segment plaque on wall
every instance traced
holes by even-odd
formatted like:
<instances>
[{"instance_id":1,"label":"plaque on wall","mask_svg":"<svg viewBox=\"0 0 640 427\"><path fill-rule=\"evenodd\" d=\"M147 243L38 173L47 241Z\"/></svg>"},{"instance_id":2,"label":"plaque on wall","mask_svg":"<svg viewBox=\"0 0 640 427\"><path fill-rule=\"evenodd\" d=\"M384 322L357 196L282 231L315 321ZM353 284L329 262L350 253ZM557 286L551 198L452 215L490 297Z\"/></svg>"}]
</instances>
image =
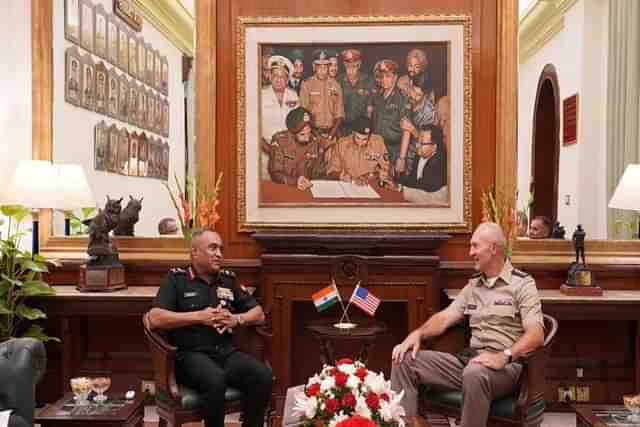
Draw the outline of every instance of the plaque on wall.
<instances>
[{"instance_id":1,"label":"plaque on wall","mask_svg":"<svg viewBox=\"0 0 640 427\"><path fill-rule=\"evenodd\" d=\"M128 37L129 47L129 72L132 77L137 78L138 73L137 58L137 45L138 39L131 33L129 33L129 39Z\"/></svg>"},{"instance_id":2,"label":"plaque on wall","mask_svg":"<svg viewBox=\"0 0 640 427\"><path fill-rule=\"evenodd\" d=\"M81 46L90 52L94 52L94 39L95 35L94 30L95 26L94 17L94 7L90 0L80 0L80 23L81 31L80 38Z\"/></svg>"},{"instance_id":3,"label":"plaque on wall","mask_svg":"<svg viewBox=\"0 0 640 427\"><path fill-rule=\"evenodd\" d=\"M133 4L133 0L114 0L113 5L114 13L130 26L134 31L139 32L142 30L142 15L139 13L137 11Z\"/></svg>"},{"instance_id":4,"label":"plaque on wall","mask_svg":"<svg viewBox=\"0 0 640 427\"><path fill-rule=\"evenodd\" d=\"M65 100L70 103L79 106L81 105L81 76L82 64L80 54L76 46L66 49L65 80Z\"/></svg>"},{"instance_id":5,"label":"plaque on wall","mask_svg":"<svg viewBox=\"0 0 640 427\"><path fill-rule=\"evenodd\" d=\"M111 68L108 72L108 87L107 91L108 97L108 102L107 109L108 115L114 118L118 118L119 98L119 76L115 68Z\"/></svg>"},{"instance_id":6,"label":"plaque on wall","mask_svg":"<svg viewBox=\"0 0 640 427\"><path fill-rule=\"evenodd\" d=\"M139 164L138 160L139 150L139 135L135 132L130 133L129 143L130 143L129 147L128 176L139 176Z\"/></svg>"},{"instance_id":7,"label":"plaque on wall","mask_svg":"<svg viewBox=\"0 0 640 427\"><path fill-rule=\"evenodd\" d=\"M168 99L165 98L163 104L163 115L162 113L163 121L163 132L165 136L165 137L169 137L169 125L170 115L169 113L170 111Z\"/></svg>"},{"instance_id":8,"label":"plaque on wall","mask_svg":"<svg viewBox=\"0 0 640 427\"><path fill-rule=\"evenodd\" d=\"M138 176L144 177L148 177L147 167L148 169L148 140L145 132L142 132L139 136L139 152L138 156L139 160L138 171Z\"/></svg>"},{"instance_id":9,"label":"plaque on wall","mask_svg":"<svg viewBox=\"0 0 640 427\"><path fill-rule=\"evenodd\" d=\"M127 101L129 81L125 74L119 75L119 97L118 118L122 121L127 121L127 111L128 105Z\"/></svg>"},{"instance_id":10,"label":"plaque on wall","mask_svg":"<svg viewBox=\"0 0 640 427\"><path fill-rule=\"evenodd\" d=\"M124 72L128 72L128 62L129 58L128 56L128 52L129 44L128 46L129 35L128 30L122 26L118 26L118 60L117 64Z\"/></svg>"},{"instance_id":11,"label":"plaque on wall","mask_svg":"<svg viewBox=\"0 0 640 427\"><path fill-rule=\"evenodd\" d=\"M137 84L133 79L129 85L128 102L128 106L127 110L128 116L128 120L127 120L130 124L135 125L137 120Z\"/></svg>"},{"instance_id":12,"label":"plaque on wall","mask_svg":"<svg viewBox=\"0 0 640 427\"><path fill-rule=\"evenodd\" d=\"M145 125L147 106L147 93L144 84L141 84L138 89L138 96L139 100L138 105L138 116L137 125L144 129Z\"/></svg>"},{"instance_id":13,"label":"plaque on wall","mask_svg":"<svg viewBox=\"0 0 640 427\"><path fill-rule=\"evenodd\" d=\"M97 5L94 10L95 10L95 31L94 50L94 54L107 60L107 14L104 9L102 5Z\"/></svg>"},{"instance_id":14,"label":"plaque on wall","mask_svg":"<svg viewBox=\"0 0 640 427\"><path fill-rule=\"evenodd\" d=\"M136 77L142 82L146 81L145 80L146 60L146 46L143 38L141 36L137 42L137 64L138 72Z\"/></svg>"},{"instance_id":15,"label":"plaque on wall","mask_svg":"<svg viewBox=\"0 0 640 427\"><path fill-rule=\"evenodd\" d=\"M79 0L65 0L65 38L75 44L80 44L80 23Z\"/></svg>"},{"instance_id":16,"label":"plaque on wall","mask_svg":"<svg viewBox=\"0 0 640 427\"><path fill-rule=\"evenodd\" d=\"M95 111L101 114L107 114L107 86L108 72L104 62L100 61L95 66L96 83L95 102Z\"/></svg>"},{"instance_id":17,"label":"plaque on wall","mask_svg":"<svg viewBox=\"0 0 640 427\"><path fill-rule=\"evenodd\" d=\"M126 128L122 128L119 132L118 148L117 161L117 172L123 175L128 175L128 166L130 153L129 152L129 133Z\"/></svg>"},{"instance_id":18,"label":"plaque on wall","mask_svg":"<svg viewBox=\"0 0 640 427\"><path fill-rule=\"evenodd\" d=\"M149 86L153 86L154 62L154 53L151 45L148 42L145 46L146 57L145 66L146 64L145 74L145 81Z\"/></svg>"},{"instance_id":19,"label":"plaque on wall","mask_svg":"<svg viewBox=\"0 0 640 427\"><path fill-rule=\"evenodd\" d=\"M160 134L162 129L162 110L163 100L162 95L156 94L155 101L155 108L154 117L153 128L156 133Z\"/></svg>"},{"instance_id":20,"label":"plaque on wall","mask_svg":"<svg viewBox=\"0 0 640 427\"><path fill-rule=\"evenodd\" d=\"M108 129L104 120L95 125L94 142L94 169L98 171L106 171L107 169L108 138Z\"/></svg>"},{"instance_id":21,"label":"plaque on wall","mask_svg":"<svg viewBox=\"0 0 640 427\"><path fill-rule=\"evenodd\" d=\"M168 60L166 56L161 57L161 90L164 94L164 95L168 96Z\"/></svg>"},{"instance_id":22,"label":"plaque on wall","mask_svg":"<svg viewBox=\"0 0 640 427\"><path fill-rule=\"evenodd\" d=\"M164 181L168 180L169 173L170 147L167 141L164 141L163 145L162 156L162 170L161 174Z\"/></svg>"},{"instance_id":23,"label":"plaque on wall","mask_svg":"<svg viewBox=\"0 0 640 427\"><path fill-rule=\"evenodd\" d=\"M154 76L153 85L156 89L156 90L160 91L162 86L161 81L161 59L159 51L156 50L154 53Z\"/></svg>"},{"instance_id":24,"label":"plaque on wall","mask_svg":"<svg viewBox=\"0 0 640 427\"><path fill-rule=\"evenodd\" d=\"M82 106L89 110L95 110L95 91L96 87L95 80L95 67L91 55L87 54L82 58Z\"/></svg>"}]
</instances>

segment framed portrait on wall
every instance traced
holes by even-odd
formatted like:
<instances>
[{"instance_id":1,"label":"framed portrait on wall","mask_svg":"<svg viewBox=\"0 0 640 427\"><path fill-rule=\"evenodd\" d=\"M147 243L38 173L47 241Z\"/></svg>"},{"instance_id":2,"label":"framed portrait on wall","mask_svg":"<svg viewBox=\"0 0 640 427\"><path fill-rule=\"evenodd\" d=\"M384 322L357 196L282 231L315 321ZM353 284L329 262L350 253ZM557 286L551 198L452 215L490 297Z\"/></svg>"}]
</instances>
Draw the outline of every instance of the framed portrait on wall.
<instances>
[{"instance_id":1,"label":"framed portrait on wall","mask_svg":"<svg viewBox=\"0 0 640 427\"><path fill-rule=\"evenodd\" d=\"M118 61L117 65L125 72L129 71L128 61L129 61L128 51L129 45L129 31L122 25L118 25Z\"/></svg>"},{"instance_id":2,"label":"framed portrait on wall","mask_svg":"<svg viewBox=\"0 0 640 427\"><path fill-rule=\"evenodd\" d=\"M139 169L138 155L139 149L139 136L136 132L132 132L129 139L130 141L129 149L128 172L128 176L139 176L138 168Z\"/></svg>"},{"instance_id":3,"label":"framed portrait on wall","mask_svg":"<svg viewBox=\"0 0 640 427\"><path fill-rule=\"evenodd\" d=\"M163 120L163 132L164 136L168 138L170 129L169 127L170 119L170 112L169 103L167 98L165 98L163 104L163 112L162 116Z\"/></svg>"},{"instance_id":4,"label":"framed portrait on wall","mask_svg":"<svg viewBox=\"0 0 640 427\"><path fill-rule=\"evenodd\" d=\"M138 72L137 77L141 82L145 82L146 58L146 46L143 38L141 36L137 42L137 64Z\"/></svg>"},{"instance_id":5,"label":"framed portrait on wall","mask_svg":"<svg viewBox=\"0 0 640 427\"><path fill-rule=\"evenodd\" d=\"M153 85L159 92L161 89L161 57L159 51L156 50L154 53L154 76Z\"/></svg>"},{"instance_id":6,"label":"framed portrait on wall","mask_svg":"<svg viewBox=\"0 0 640 427\"><path fill-rule=\"evenodd\" d=\"M100 61L95 65L96 86L95 99L95 111L101 114L107 114L107 107L108 93L107 89L108 81L108 72L104 62Z\"/></svg>"},{"instance_id":7,"label":"framed portrait on wall","mask_svg":"<svg viewBox=\"0 0 640 427\"><path fill-rule=\"evenodd\" d=\"M82 61L77 47L74 46L67 49L65 55L65 100L74 105L81 106L81 83Z\"/></svg>"},{"instance_id":8,"label":"framed portrait on wall","mask_svg":"<svg viewBox=\"0 0 640 427\"><path fill-rule=\"evenodd\" d=\"M94 130L94 169L98 171L107 171L108 138L108 129L104 120L96 124Z\"/></svg>"},{"instance_id":9,"label":"framed portrait on wall","mask_svg":"<svg viewBox=\"0 0 640 427\"><path fill-rule=\"evenodd\" d=\"M166 56L161 57L161 89L162 93L166 96L168 96L168 80L169 76L168 65L168 60Z\"/></svg>"},{"instance_id":10,"label":"framed portrait on wall","mask_svg":"<svg viewBox=\"0 0 640 427\"><path fill-rule=\"evenodd\" d=\"M125 74L119 75L119 96L118 117L121 121L126 122L128 118L127 112L128 106L128 94L129 80Z\"/></svg>"},{"instance_id":11,"label":"framed portrait on wall","mask_svg":"<svg viewBox=\"0 0 640 427\"><path fill-rule=\"evenodd\" d=\"M160 94L156 94L155 99L155 104L154 121L153 123L155 132L161 135L162 129L162 112L163 98Z\"/></svg>"},{"instance_id":12,"label":"framed portrait on wall","mask_svg":"<svg viewBox=\"0 0 640 427\"><path fill-rule=\"evenodd\" d=\"M237 108L239 128L237 209L239 231L286 228L433 230L456 233L471 231L471 17L466 15L408 16L310 17L239 17L236 22L236 68L240 91ZM296 61L302 61L300 92L287 88ZM262 79L263 58L269 52L271 65L270 79ZM272 102L277 93L284 93L287 103ZM304 140L304 153L294 150Z\"/></svg>"},{"instance_id":13,"label":"framed portrait on wall","mask_svg":"<svg viewBox=\"0 0 640 427\"><path fill-rule=\"evenodd\" d=\"M148 172L150 177L155 178L159 178L159 172L158 174L160 157L159 155L160 151L159 141L153 136L150 136L149 141L149 170Z\"/></svg>"},{"instance_id":14,"label":"framed portrait on wall","mask_svg":"<svg viewBox=\"0 0 640 427\"><path fill-rule=\"evenodd\" d=\"M145 120L145 128L150 131L153 131L153 119L155 111L155 93L151 90L147 90L147 108Z\"/></svg>"},{"instance_id":15,"label":"framed portrait on wall","mask_svg":"<svg viewBox=\"0 0 640 427\"><path fill-rule=\"evenodd\" d=\"M128 167L130 154L129 151L129 146L130 142L129 133L125 127L119 130L118 146L117 165L117 173L124 175L128 175Z\"/></svg>"},{"instance_id":16,"label":"framed portrait on wall","mask_svg":"<svg viewBox=\"0 0 640 427\"><path fill-rule=\"evenodd\" d=\"M90 0L80 0L80 8L81 46L90 52L94 52L95 23L94 7Z\"/></svg>"},{"instance_id":17,"label":"framed portrait on wall","mask_svg":"<svg viewBox=\"0 0 640 427\"><path fill-rule=\"evenodd\" d=\"M147 136L145 132L141 132L139 136L139 140L138 167L138 176L143 177L147 177L148 157L148 140Z\"/></svg>"},{"instance_id":18,"label":"framed portrait on wall","mask_svg":"<svg viewBox=\"0 0 640 427\"><path fill-rule=\"evenodd\" d=\"M143 84L138 87L138 109L137 126L144 129L145 127L144 125L146 117L147 105L147 97L145 85Z\"/></svg>"},{"instance_id":19,"label":"framed portrait on wall","mask_svg":"<svg viewBox=\"0 0 640 427\"><path fill-rule=\"evenodd\" d=\"M137 84L135 80L131 80L129 83L128 94L128 109L127 107L128 120L127 120L130 124L135 125L137 120L137 102L138 98L137 93Z\"/></svg>"},{"instance_id":20,"label":"framed portrait on wall","mask_svg":"<svg viewBox=\"0 0 640 427\"><path fill-rule=\"evenodd\" d=\"M95 31L94 50L94 54L107 60L107 14L105 11L103 6L100 4L95 7Z\"/></svg>"},{"instance_id":21,"label":"framed portrait on wall","mask_svg":"<svg viewBox=\"0 0 640 427\"><path fill-rule=\"evenodd\" d=\"M82 58L82 106L89 110L95 110L95 93L96 89L95 68L91 55L87 54Z\"/></svg>"},{"instance_id":22,"label":"framed portrait on wall","mask_svg":"<svg viewBox=\"0 0 640 427\"><path fill-rule=\"evenodd\" d=\"M107 114L114 118L118 118L119 100L119 75L115 67L108 70L108 81L107 94L108 98L107 109Z\"/></svg>"},{"instance_id":23,"label":"framed portrait on wall","mask_svg":"<svg viewBox=\"0 0 640 427\"><path fill-rule=\"evenodd\" d=\"M164 141L162 145L162 150L161 173L161 179L168 180L168 176L170 160L170 147L168 142Z\"/></svg>"},{"instance_id":24,"label":"framed portrait on wall","mask_svg":"<svg viewBox=\"0 0 640 427\"><path fill-rule=\"evenodd\" d=\"M138 40L132 32L129 35L129 72L132 77L137 78L138 74L137 57L137 44Z\"/></svg>"},{"instance_id":25,"label":"framed portrait on wall","mask_svg":"<svg viewBox=\"0 0 640 427\"><path fill-rule=\"evenodd\" d=\"M150 43L147 43L145 47L146 57L145 66L146 64L145 75L145 81L149 86L153 86L154 60L155 55L152 47Z\"/></svg>"},{"instance_id":26,"label":"framed portrait on wall","mask_svg":"<svg viewBox=\"0 0 640 427\"><path fill-rule=\"evenodd\" d=\"M65 0L65 38L75 44L80 44L80 15L79 0Z\"/></svg>"},{"instance_id":27,"label":"framed portrait on wall","mask_svg":"<svg viewBox=\"0 0 640 427\"><path fill-rule=\"evenodd\" d=\"M112 124L108 129L108 139L107 162L107 171L115 173L118 172L117 167L118 150L119 138L120 133L116 125Z\"/></svg>"},{"instance_id":28,"label":"framed portrait on wall","mask_svg":"<svg viewBox=\"0 0 640 427\"><path fill-rule=\"evenodd\" d=\"M118 31L117 18L110 14L107 17L107 60L115 66L118 66L118 48L119 38Z\"/></svg>"}]
</instances>

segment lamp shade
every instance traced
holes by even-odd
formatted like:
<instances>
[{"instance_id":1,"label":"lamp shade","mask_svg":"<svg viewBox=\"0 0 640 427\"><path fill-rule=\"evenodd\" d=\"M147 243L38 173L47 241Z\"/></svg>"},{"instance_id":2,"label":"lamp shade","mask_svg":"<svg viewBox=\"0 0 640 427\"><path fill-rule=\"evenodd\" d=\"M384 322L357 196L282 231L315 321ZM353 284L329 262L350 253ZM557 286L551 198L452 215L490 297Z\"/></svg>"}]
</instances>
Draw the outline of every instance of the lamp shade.
<instances>
[{"instance_id":1,"label":"lamp shade","mask_svg":"<svg viewBox=\"0 0 640 427\"><path fill-rule=\"evenodd\" d=\"M3 189L0 190L0 204L7 205L22 205L28 208L36 209L51 208L55 206L57 202L56 185L56 172L51 162L39 160L23 160L18 162L16 167Z\"/></svg>"},{"instance_id":2,"label":"lamp shade","mask_svg":"<svg viewBox=\"0 0 640 427\"><path fill-rule=\"evenodd\" d=\"M640 164L630 164L627 167L609 203L609 208L623 209L640 211Z\"/></svg>"},{"instance_id":3,"label":"lamp shade","mask_svg":"<svg viewBox=\"0 0 640 427\"><path fill-rule=\"evenodd\" d=\"M83 169L80 165L72 164L55 164L54 168L56 172L56 185L58 196L56 203L52 208L63 210L70 210L88 207L95 207L96 203L86 177Z\"/></svg>"}]
</instances>

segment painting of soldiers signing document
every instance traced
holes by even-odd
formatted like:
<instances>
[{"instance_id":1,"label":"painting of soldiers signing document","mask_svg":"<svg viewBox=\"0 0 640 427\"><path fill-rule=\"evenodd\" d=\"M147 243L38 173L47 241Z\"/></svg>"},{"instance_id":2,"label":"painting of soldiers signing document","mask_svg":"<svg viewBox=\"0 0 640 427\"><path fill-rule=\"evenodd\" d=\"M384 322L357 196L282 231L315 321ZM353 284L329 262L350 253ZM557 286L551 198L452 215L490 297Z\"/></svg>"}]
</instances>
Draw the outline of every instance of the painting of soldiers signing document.
<instances>
[{"instance_id":1,"label":"painting of soldiers signing document","mask_svg":"<svg viewBox=\"0 0 640 427\"><path fill-rule=\"evenodd\" d=\"M321 29L329 41L310 41L307 36L289 43L262 41L247 29L244 52L257 52L245 74L246 106L241 106L246 113L242 118L245 131L244 146L245 156L239 166L247 181L240 196L246 199L246 213L261 209L348 207L375 208L398 206L397 217L389 214L390 210L380 214L385 222L400 222L405 208L412 209L418 222L447 223L443 213L456 211L456 221L465 222L462 214L466 188L464 169L471 166L466 148L471 146L463 124L470 100L465 85L470 85L470 79L464 77L468 66L463 30L451 39L442 36L444 26L433 25L433 30L423 25L418 33L429 35L420 40L388 41L382 30L359 28L339 36L341 28ZM263 33L267 36L282 40L287 28L281 34ZM388 32L394 36L415 34L405 29L401 32ZM239 60L240 66L250 64L244 57Z\"/></svg>"}]
</instances>

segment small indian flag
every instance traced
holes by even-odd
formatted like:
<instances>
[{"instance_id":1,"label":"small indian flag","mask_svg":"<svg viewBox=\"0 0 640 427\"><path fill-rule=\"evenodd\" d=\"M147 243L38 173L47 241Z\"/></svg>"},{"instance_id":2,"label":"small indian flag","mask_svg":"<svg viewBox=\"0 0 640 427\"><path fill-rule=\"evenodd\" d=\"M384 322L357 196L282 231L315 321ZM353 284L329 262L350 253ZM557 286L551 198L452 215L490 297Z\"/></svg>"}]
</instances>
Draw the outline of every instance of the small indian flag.
<instances>
[{"instance_id":1,"label":"small indian flag","mask_svg":"<svg viewBox=\"0 0 640 427\"><path fill-rule=\"evenodd\" d=\"M340 295L335 284L333 284L318 291L312 295L313 301L318 311L323 311L339 301Z\"/></svg>"}]
</instances>

